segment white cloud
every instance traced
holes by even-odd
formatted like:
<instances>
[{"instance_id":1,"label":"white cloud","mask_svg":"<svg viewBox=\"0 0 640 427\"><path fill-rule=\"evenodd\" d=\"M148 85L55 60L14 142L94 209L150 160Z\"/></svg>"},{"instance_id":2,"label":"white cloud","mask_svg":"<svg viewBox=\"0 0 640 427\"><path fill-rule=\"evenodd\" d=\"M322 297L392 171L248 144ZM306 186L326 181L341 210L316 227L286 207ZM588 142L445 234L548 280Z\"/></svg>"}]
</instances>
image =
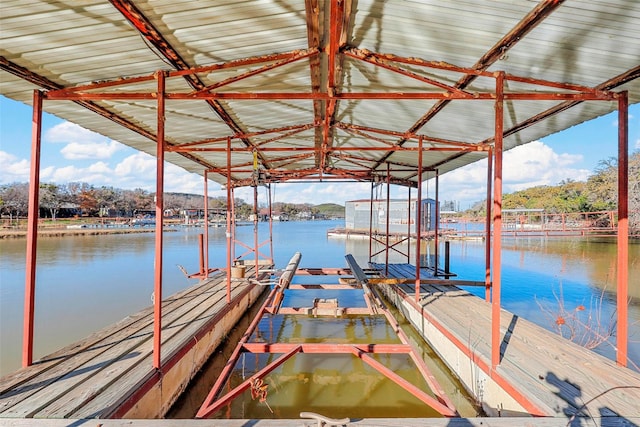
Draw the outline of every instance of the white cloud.
<instances>
[{"instance_id":1,"label":"white cloud","mask_svg":"<svg viewBox=\"0 0 640 427\"><path fill-rule=\"evenodd\" d=\"M637 139L635 143L635 147L636 149L640 149L640 139Z\"/></svg>"},{"instance_id":2,"label":"white cloud","mask_svg":"<svg viewBox=\"0 0 640 427\"><path fill-rule=\"evenodd\" d=\"M62 184L70 182L84 182L96 186L106 186L125 189L141 188L151 192L155 192L156 184L156 161L154 157L140 152L129 156L113 167L102 161L95 162L86 167L79 167L72 165L61 167L49 166L41 170L41 182L53 182ZM202 194L203 186L203 177L185 171L174 165L166 164L165 171L165 192L180 192Z\"/></svg>"},{"instance_id":3,"label":"white cloud","mask_svg":"<svg viewBox=\"0 0 640 427\"><path fill-rule=\"evenodd\" d=\"M61 150L61 154L67 159L72 160L95 159L109 159L116 152L124 148L122 144L90 131L70 122L63 122L49 129L45 133L45 137L46 141L54 143L62 143L66 144Z\"/></svg>"},{"instance_id":4,"label":"white cloud","mask_svg":"<svg viewBox=\"0 0 640 427\"><path fill-rule=\"evenodd\" d=\"M29 180L30 168L30 161L26 159L19 159L15 156L4 151L0 151L0 163L2 166L2 173L0 173L0 184L7 184L17 182L24 182Z\"/></svg>"},{"instance_id":5,"label":"white cloud","mask_svg":"<svg viewBox=\"0 0 640 427\"><path fill-rule=\"evenodd\" d=\"M541 185L555 185L565 179L580 181L586 180L590 174L590 170L578 168L574 166L582 161L582 156L564 153L556 153L547 145L539 141L535 141L505 152L503 160L503 193L507 193ZM472 203L482 200L486 195L486 159L440 176L440 200L456 200L461 202L463 209Z\"/></svg>"},{"instance_id":6,"label":"white cloud","mask_svg":"<svg viewBox=\"0 0 640 427\"><path fill-rule=\"evenodd\" d=\"M72 142L66 145L61 151L61 152L65 158L71 160L94 159L109 159L116 152L123 148L123 145L115 141L104 141L102 142Z\"/></svg>"},{"instance_id":7,"label":"white cloud","mask_svg":"<svg viewBox=\"0 0 640 427\"><path fill-rule=\"evenodd\" d=\"M76 124L66 121L52 127L45 131L44 137L47 142L60 143L67 143L71 141L78 140L93 142L99 142L105 140L106 138L96 133L83 128Z\"/></svg>"}]
</instances>

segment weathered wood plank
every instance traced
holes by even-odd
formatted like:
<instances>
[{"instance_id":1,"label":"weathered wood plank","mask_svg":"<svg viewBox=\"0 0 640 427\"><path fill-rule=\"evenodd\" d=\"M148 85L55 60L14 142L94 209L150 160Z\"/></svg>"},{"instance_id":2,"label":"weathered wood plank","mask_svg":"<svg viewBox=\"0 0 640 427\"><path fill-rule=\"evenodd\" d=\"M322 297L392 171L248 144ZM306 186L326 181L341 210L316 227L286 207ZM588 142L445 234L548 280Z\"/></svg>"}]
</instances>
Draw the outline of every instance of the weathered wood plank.
<instances>
[{"instance_id":1,"label":"weathered wood plank","mask_svg":"<svg viewBox=\"0 0 640 427\"><path fill-rule=\"evenodd\" d=\"M110 343L105 350L97 353L91 352L85 352L69 362L75 363L71 370L66 369L58 374L57 369L52 370L54 381L40 384L40 388L28 398L11 408L11 415L28 417L48 415L40 415L40 410L45 412L78 394L88 398L104 376L114 376L119 373L125 372L138 362L141 358L143 353L140 347L151 341L153 333L153 313L149 312L145 321L131 326L118 335L106 338ZM207 283L195 291L171 298L163 315L163 322L165 327L169 326L180 319L187 313L192 305L204 297L209 298L211 285ZM76 397L72 404L80 403ZM88 380L92 384L85 384Z\"/></svg>"},{"instance_id":2,"label":"weathered wood plank","mask_svg":"<svg viewBox=\"0 0 640 427\"><path fill-rule=\"evenodd\" d=\"M34 362L32 366L19 370L0 379L0 395L32 379L47 370L52 368L83 351L102 342L110 336L138 322L145 321L148 316L153 313L153 308L149 307L91 334L83 340L73 343ZM200 286L197 285L176 294L179 298L192 292L197 292ZM169 300L163 302L163 307L167 307L172 302Z\"/></svg>"},{"instance_id":3,"label":"weathered wood plank","mask_svg":"<svg viewBox=\"0 0 640 427\"><path fill-rule=\"evenodd\" d=\"M17 414L14 409L10 409L16 404L27 399L58 381L63 381L67 377L66 387L71 387L83 378L77 372L82 372L87 375L94 371L88 366L104 367L106 359L118 354L118 350L113 350L124 344L134 347L140 339L152 331L153 319L153 310L148 308L138 313L102 330L92 334L89 338L44 358L56 362L50 364L46 363L41 366L37 365L26 369L30 374L18 374L10 378L11 387L0 395L0 412L9 411L13 414ZM177 294L163 302L163 309L168 319L176 309L181 309L185 301L196 297L210 288L211 283L204 283L190 288ZM47 388L46 395L50 395L53 391ZM68 378L73 378L72 383Z\"/></svg>"},{"instance_id":4,"label":"weathered wood plank","mask_svg":"<svg viewBox=\"0 0 640 427\"><path fill-rule=\"evenodd\" d=\"M145 354L146 358L131 369L127 373L116 378L97 394L94 398L87 400L81 405L77 405L72 411L64 410L64 416L83 417L93 418L108 413L125 400L130 393L146 381L153 369L151 367L152 346L146 349ZM178 335L172 335L171 339L163 339L163 360L170 356L172 352L181 346L187 341L193 339L193 335L202 324L198 322L192 323L193 319L200 319L203 324L207 317L216 315L220 309L227 306L226 301L223 297L215 304L204 304L203 309L197 312L192 309L190 322L186 322L186 328L182 329ZM236 298L247 285L244 281L242 285L232 286L231 300ZM224 297L226 292L222 282L219 289ZM56 412L56 416L61 414Z\"/></svg>"},{"instance_id":5,"label":"weathered wood plank","mask_svg":"<svg viewBox=\"0 0 640 427\"><path fill-rule=\"evenodd\" d=\"M143 370L145 378L154 371L151 360L153 353L153 324L150 324L146 332L135 346L123 349L118 359L89 376L84 376L85 382L90 380L90 384L86 384L76 390L70 389L59 395L35 414L36 417L51 418L66 417L80 408L88 402L96 399L122 377L133 378L133 372L139 369ZM219 286L217 290L212 287L208 287L195 298L190 298L181 304L179 308L163 316L162 343L162 351L166 356L167 352L166 344L181 333L184 327L195 320L203 317L207 312L225 305L225 293L223 287ZM128 393L127 388L115 392Z\"/></svg>"},{"instance_id":6,"label":"weathered wood plank","mask_svg":"<svg viewBox=\"0 0 640 427\"><path fill-rule=\"evenodd\" d=\"M501 310L501 333L503 337L511 327L508 343L504 347L504 356L497 371L525 394L544 402L551 407L563 409L570 413L581 407L583 403L605 392L588 407L592 415L602 411L609 414L617 413L624 416L640 416L640 375L628 369L618 367L614 362L571 342L524 319L517 317L505 310ZM421 304L425 312L439 322L454 336L487 361L490 357L491 305L463 290L442 286L421 286ZM412 285L400 285L396 287L410 298L414 298L414 290ZM620 386L637 388L616 389Z\"/></svg>"}]
</instances>

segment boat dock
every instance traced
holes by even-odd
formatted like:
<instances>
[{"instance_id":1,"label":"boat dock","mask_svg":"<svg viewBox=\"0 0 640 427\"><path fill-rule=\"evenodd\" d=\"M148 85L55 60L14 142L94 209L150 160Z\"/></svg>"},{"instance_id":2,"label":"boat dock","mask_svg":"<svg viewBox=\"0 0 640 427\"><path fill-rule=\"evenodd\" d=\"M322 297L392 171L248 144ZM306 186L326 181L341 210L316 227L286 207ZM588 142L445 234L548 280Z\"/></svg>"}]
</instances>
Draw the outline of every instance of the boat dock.
<instances>
[{"instance_id":1,"label":"boat dock","mask_svg":"<svg viewBox=\"0 0 640 427\"><path fill-rule=\"evenodd\" d=\"M637 405L640 400L640 375L502 309L502 328L501 362L497 370L491 370L491 305L456 286L481 283L436 278L431 269L422 268L419 302L415 300L415 267L408 264L371 264L363 269L352 256L347 255L348 268L298 268L298 253L281 275L235 352L200 411L199 417L208 415L249 389L253 390L257 381L297 354L351 354L370 364L403 388L442 412L444 419L428 418L432 426L512 425L518 420L533 426L572 425L571 417L591 417L609 425L634 425L640 422ZM0 383L0 416L3 424L14 426L28 425L57 426L76 420L73 425L92 425L90 419L99 418L101 426L137 425L136 418L161 418L239 318L267 287L250 278L234 279L230 305L225 302L225 274L216 275L163 301L163 373L154 369L152 363L153 309L149 308L127 318L2 379ZM280 313L310 317L384 314L401 340L396 344L365 343L358 338L354 342L313 344L315 337L307 336L297 343L258 342L250 339L263 315ZM491 418L458 418L451 402L428 370L417 357L378 295L383 294L414 326ZM282 306L284 294L289 288L308 291L331 288L338 289L361 289L367 308L338 310L319 304L305 309ZM377 353L411 354L433 391L421 391L375 361L371 356ZM234 389L218 394L242 352L257 353L276 353L280 356ZM296 275L339 276L339 283L331 285L299 285L290 283ZM253 420L257 426L316 425L312 414L301 419ZM337 425L398 425L398 419L358 418ZM206 425L206 420L153 420L157 426ZM244 425L242 419L216 420L217 425L231 426ZM402 426L424 425L425 419L402 419ZM265 270L259 280L268 281L272 271ZM246 273L250 277L254 266L249 266Z\"/></svg>"},{"instance_id":2,"label":"boat dock","mask_svg":"<svg viewBox=\"0 0 640 427\"><path fill-rule=\"evenodd\" d=\"M34 418L153 418L162 417L241 316L259 297L266 288L249 279L254 272L254 266L247 266L246 279L234 279L231 288L231 304L226 301L226 275L221 272L163 301L162 342L162 370L156 370L152 364L153 354L154 312L152 306L37 361L32 365L0 379L0 418L19 418L32 419L26 423L31 424ZM259 279L268 278L271 273L261 273Z\"/></svg>"},{"instance_id":3,"label":"boat dock","mask_svg":"<svg viewBox=\"0 0 640 427\"><path fill-rule=\"evenodd\" d=\"M640 373L622 368L614 362L511 313L504 309L500 310L501 320L500 364L495 370L491 370L491 304L456 286L447 284L447 279L438 284L420 284L419 302L415 297L415 285L407 283L394 285L380 284L375 286L399 309L465 385L471 393L486 402L484 409L492 417L523 415L527 414L543 417L613 417L622 425L634 425L640 422ZM415 280L415 267L407 265L390 266L388 278L406 281ZM372 264L373 268L384 269L383 264ZM429 270L423 268L422 277L428 277Z\"/></svg>"}]
</instances>

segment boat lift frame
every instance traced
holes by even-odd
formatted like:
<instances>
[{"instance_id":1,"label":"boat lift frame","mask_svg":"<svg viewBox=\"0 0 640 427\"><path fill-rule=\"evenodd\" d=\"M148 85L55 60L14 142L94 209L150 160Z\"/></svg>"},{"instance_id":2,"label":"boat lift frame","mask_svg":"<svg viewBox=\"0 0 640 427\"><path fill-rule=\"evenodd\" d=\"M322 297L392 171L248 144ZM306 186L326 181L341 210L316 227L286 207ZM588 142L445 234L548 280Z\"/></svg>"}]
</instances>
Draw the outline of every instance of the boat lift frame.
<instances>
[{"instance_id":1,"label":"boat lift frame","mask_svg":"<svg viewBox=\"0 0 640 427\"><path fill-rule=\"evenodd\" d=\"M297 354L345 354L357 357L427 405L446 417L454 417L458 415L454 405L427 366L394 317L375 290L369 287L367 277L350 254L346 256L351 269L342 271L352 273L358 285L302 285L297 289L311 289L319 287L335 289L362 289L367 306L367 310L359 310L357 314L383 314L400 340L402 344L377 344L373 343L357 344L317 343L250 343L249 340L265 315L284 314L292 314L296 313L281 307L285 291L291 287L291 281L297 272L301 254L295 253L278 282L273 288L250 325L238 343L231 356L197 413L195 418L207 418L217 412L247 390L252 389L252 397L259 394L257 387L262 385L262 379ZM372 357L371 354L408 354L435 397L406 380ZM223 394L222 390L243 353L258 353L281 354L277 358L243 381L237 386ZM315 269L317 274L321 269ZM352 310L351 314L357 313Z\"/></svg>"}]
</instances>

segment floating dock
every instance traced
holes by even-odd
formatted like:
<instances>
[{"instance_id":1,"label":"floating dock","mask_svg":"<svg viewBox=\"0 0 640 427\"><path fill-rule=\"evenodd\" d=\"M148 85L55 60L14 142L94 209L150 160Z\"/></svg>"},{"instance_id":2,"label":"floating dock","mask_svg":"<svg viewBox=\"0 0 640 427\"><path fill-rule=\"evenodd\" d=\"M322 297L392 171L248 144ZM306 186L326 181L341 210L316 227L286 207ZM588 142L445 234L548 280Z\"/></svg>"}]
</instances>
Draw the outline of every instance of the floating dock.
<instances>
[{"instance_id":1,"label":"floating dock","mask_svg":"<svg viewBox=\"0 0 640 427\"><path fill-rule=\"evenodd\" d=\"M615 362L559 336L505 310L501 309L501 361L497 369L491 370L491 304L456 286L447 285L446 280L439 284L421 284L419 302L415 298L415 288L413 284L375 285L405 316L478 400L487 414L492 417L515 416L555 417L557 422L567 423L567 419L589 417L597 418L612 417L607 425L635 425L640 422L640 373L618 366ZM415 279L415 267L408 265L390 265L388 277L398 279ZM373 263L372 267L384 269L384 265ZM425 278L430 272L424 268L422 274Z\"/></svg>"},{"instance_id":2,"label":"floating dock","mask_svg":"<svg viewBox=\"0 0 640 427\"><path fill-rule=\"evenodd\" d=\"M163 362L161 372L152 367L153 310L149 308L129 317L0 380L0 417L3 425L96 425L91 419L101 418L100 426L149 425L150 419L162 417L240 317L266 288L271 288L271 292L199 411L198 417L207 417L247 390L260 394L261 378L297 354L308 353L344 354L356 356L441 413L447 418L399 419L361 418L325 425L384 426L399 425L466 426L527 424L533 426L580 425L588 416L601 425L635 425L639 423L640 375L502 309L502 329L501 363L495 371L490 368L491 305L454 285L468 282L435 278L431 269L421 269L421 281L419 301L415 300L415 267L408 264L371 264L363 270L351 255L347 256L348 268L298 268L299 258L297 253L273 287L261 286L270 280L273 270L266 270L255 280L246 278L234 279L230 304L226 303L226 275L221 273L163 301ZM278 314L309 316L385 315L401 340L396 344L365 343L358 340L349 343L256 342L249 339L264 314ZM459 418L453 405L421 360L417 359L410 344L377 294L381 294L404 315L447 365L490 418ZM328 289L362 289L367 308L339 307L337 301L315 300L313 307L295 308L281 306L285 291L290 288L303 290ZM375 360L372 354L410 354L432 390L420 390ZM234 388L223 385L242 352L259 354L276 353L278 357ZM252 420L215 420L216 425L228 426L253 425L260 426L319 425L323 417L304 413L300 419ZM340 277L340 283L333 285L291 285L295 275L330 275ZM165 426L188 425L210 425L211 420L154 420L152 425ZM246 273L250 277L254 266L249 266Z\"/></svg>"},{"instance_id":3,"label":"floating dock","mask_svg":"<svg viewBox=\"0 0 640 427\"><path fill-rule=\"evenodd\" d=\"M163 300L162 371L153 368L153 349L154 311L150 307L37 361L32 365L0 379L0 424L7 422L1 418L27 418L26 424L31 426L35 418L70 418L74 419L107 418L155 418L162 417L241 316L259 297L266 287L248 279L233 280L231 291L231 303L226 302L226 274L218 273L194 286ZM247 266L247 277L254 273L254 266ZM262 273L260 278L269 277L270 273Z\"/></svg>"}]
</instances>

